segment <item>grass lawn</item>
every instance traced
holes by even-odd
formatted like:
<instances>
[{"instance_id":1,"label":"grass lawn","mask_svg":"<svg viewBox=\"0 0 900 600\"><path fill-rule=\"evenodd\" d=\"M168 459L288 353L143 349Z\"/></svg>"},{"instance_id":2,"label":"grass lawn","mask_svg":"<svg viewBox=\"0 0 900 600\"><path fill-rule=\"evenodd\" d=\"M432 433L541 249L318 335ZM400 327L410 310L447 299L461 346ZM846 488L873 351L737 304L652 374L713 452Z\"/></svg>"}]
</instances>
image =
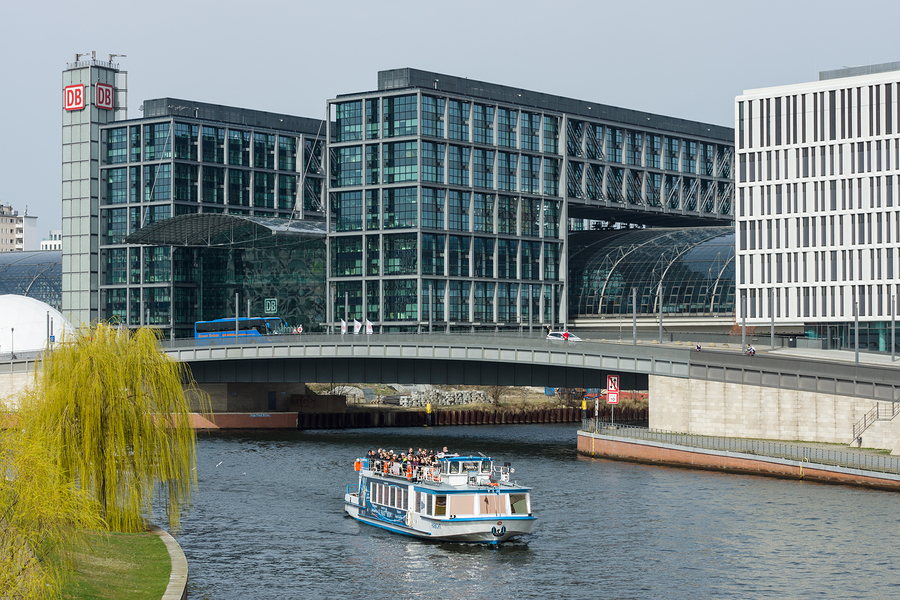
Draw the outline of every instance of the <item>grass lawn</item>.
<instances>
[{"instance_id":1,"label":"grass lawn","mask_svg":"<svg viewBox=\"0 0 900 600\"><path fill-rule=\"evenodd\" d=\"M165 591L171 571L170 557L164 544L157 535L150 533L127 534L121 533L90 533L89 545L75 553L75 576L62 590L62 597L69 600L117 600L146 599L159 600Z\"/></svg>"}]
</instances>

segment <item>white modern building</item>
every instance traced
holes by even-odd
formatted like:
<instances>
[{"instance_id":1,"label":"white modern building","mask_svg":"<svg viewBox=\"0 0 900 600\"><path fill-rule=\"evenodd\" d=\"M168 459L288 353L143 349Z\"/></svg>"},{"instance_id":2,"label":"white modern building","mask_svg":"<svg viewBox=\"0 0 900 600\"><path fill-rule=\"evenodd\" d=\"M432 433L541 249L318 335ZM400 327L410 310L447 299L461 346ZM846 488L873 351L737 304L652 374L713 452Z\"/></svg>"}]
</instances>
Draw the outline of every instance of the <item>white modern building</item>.
<instances>
[{"instance_id":1,"label":"white modern building","mask_svg":"<svg viewBox=\"0 0 900 600\"><path fill-rule=\"evenodd\" d=\"M854 347L854 322L858 318L861 350L890 351L892 315L900 289L900 199L895 184L900 168L900 62L819 72L819 81L744 91L735 104L736 187L737 319L758 327L774 323L779 330L821 339L825 348Z\"/></svg>"},{"instance_id":2,"label":"white modern building","mask_svg":"<svg viewBox=\"0 0 900 600\"><path fill-rule=\"evenodd\" d=\"M49 237L41 241L40 248L41 251L52 250L62 250L61 230L50 230Z\"/></svg>"}]
</instances>

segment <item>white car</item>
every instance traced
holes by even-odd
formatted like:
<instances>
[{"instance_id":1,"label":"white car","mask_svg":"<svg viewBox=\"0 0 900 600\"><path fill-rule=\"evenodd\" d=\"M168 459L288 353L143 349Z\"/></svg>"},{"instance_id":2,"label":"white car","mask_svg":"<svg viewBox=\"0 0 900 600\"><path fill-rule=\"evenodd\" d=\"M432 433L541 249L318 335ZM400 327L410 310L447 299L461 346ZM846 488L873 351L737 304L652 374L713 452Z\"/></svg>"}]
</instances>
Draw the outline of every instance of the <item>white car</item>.
<instances>
[{"instance_id":1,"label":"white car","mask_svg":"<svg viewBox=\"0 0 900 600\"><path fill-rule=\"evenodd\" d=\"M583 340L581 338L573 334L566 332L556 332L550 331L546 337L546 339L554 341L563 341L576 342L580 342Z\"/></svg>"}]
</instances>

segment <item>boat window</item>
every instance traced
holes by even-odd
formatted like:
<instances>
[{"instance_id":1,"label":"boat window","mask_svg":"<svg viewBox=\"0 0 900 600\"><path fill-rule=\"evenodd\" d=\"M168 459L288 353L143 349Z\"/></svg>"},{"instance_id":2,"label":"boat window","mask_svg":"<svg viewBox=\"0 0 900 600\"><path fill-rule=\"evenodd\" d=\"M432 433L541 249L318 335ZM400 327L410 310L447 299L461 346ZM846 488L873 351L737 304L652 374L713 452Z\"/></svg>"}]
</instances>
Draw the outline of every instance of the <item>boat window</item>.
<instances>
[{"instance_id":1,"label":"boat window","mask_svg":"<svg viewBox=\"0 0 900 600\"><path fill-rule=\"evenodd\" d=\"M477 471L478 469L477 463L473 462L464 462L463 465L463 471L473 471L473 470Z\"/></svg>"},{"instance_id":2,"label":"boat window","mask_svg":"<svg viewBox=\"0 0 900 600\"><path fill-rule=\"evenodd\" d=\"M457 474L459 473L460 463L458 462L451 462L450 465L450 473L453 474Z\"/></svg>"},{"instance_id":3,"label":"boat window","mask_svg":"<svg viewBox=\"0 0 900 600\"><path fill-rule=\"evenodd\" d=\"M481 473L490 473L492 469L492 462L490 461L483 461L481 464Z\"/></svg>"},{"instance_id":4,"label":"boat window","mask_svg":"<svg viewBox=\"0 0 900 600\"><path fill-rule=\"evenodd\" d=\"M474 514L475 500L475 495L471 494L455 494L450 497L450 506L449 510L450 514L454 516Z\"/></svg>"},{"instance_id":5,"label":"boat window","mask_svg":"<svg viewBox=\"0 0 900 600\"><path fill-rule=\"evenodd\" d=\"M480 514L485 515L495 515L503 513L502 508L505 502L501 502L502 499L500 495L496 494L486 494L481 496L480 507Z\"/></svg>"},{"instance_id":6,"label":"boat window","mask_svg":"<svg viewBox=\"0 0 900 600\"><path fill-rule=\"evenodd\" d=\"M446 515L446 502L447 498L446 495L436 495L434 498L434 516L442 516Z\"/></svg>"},{"instance_id":7,"label":"boat window","mask_svg":"<svg viewBox=\"0 0 900 600\"><path fill-rule=\"evenodd\" d=\"M527 494L510 494L510 503L512 511L512 514L528 514L528 507Z\"/></svg>"}]
</instances>

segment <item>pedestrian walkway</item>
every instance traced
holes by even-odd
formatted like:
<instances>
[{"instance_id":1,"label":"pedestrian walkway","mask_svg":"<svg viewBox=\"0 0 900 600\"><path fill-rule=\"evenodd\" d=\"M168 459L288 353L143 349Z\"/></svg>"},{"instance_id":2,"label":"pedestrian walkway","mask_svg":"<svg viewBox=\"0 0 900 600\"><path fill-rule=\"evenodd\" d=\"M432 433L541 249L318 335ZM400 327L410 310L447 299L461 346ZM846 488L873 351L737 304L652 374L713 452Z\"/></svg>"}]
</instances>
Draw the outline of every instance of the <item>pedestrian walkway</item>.
<instances>
[{"instance_id":1,"label":"pedestrian walkway","mask_svg":"<svg viewBox=\"0 0 900 600\"><path fill-rule=\"evenodd\" d=\"M847 445L801 441L790 441L701 435L657 430L642 427L609 423L607 420L583 419L582 426L584 430L608 435L660 441L698 448L708 448L800 460L807 460L856 468L868 468L860 465L870 465L872 470L900 474L900 457L894 458L887 451L873 448L858 448Z\"/></svg>"}]
</instances>

